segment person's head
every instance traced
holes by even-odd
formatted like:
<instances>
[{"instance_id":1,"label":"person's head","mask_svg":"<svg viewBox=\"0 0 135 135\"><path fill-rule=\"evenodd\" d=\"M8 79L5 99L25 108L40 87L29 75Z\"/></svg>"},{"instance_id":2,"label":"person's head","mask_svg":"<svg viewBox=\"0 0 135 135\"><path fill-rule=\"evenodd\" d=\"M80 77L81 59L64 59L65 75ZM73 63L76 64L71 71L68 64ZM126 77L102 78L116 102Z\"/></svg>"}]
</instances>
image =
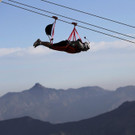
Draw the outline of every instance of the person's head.
<instances>
[{"instance_id":1,"label":"person's head","mask_svg":"<svg viewBox=\"0 0 135 135\"><path fill-rule=\"evenodd\" d=\"M84 47L83 51L86 51L90 49L90 43L88 42L84 42Z\"/></svg>"}]
</instances>

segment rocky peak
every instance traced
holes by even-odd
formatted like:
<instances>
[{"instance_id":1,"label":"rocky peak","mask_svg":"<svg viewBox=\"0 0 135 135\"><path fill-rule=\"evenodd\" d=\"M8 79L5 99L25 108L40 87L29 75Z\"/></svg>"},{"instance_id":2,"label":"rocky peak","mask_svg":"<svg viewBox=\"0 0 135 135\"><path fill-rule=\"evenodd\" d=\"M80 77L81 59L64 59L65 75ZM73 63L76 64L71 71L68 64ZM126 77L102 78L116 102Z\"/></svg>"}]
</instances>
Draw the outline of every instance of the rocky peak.
<instances>
[{"instance_id":1,"label":"rocky peak","mask_svg":"<svg viewBox=\"0 0 135 135\"><path fill-rule=\"evenodd\" d=\"M39 87L37 88L42 87L44 87L39 83L35 83L34 87Z\"/></svg>"}]
</instances>

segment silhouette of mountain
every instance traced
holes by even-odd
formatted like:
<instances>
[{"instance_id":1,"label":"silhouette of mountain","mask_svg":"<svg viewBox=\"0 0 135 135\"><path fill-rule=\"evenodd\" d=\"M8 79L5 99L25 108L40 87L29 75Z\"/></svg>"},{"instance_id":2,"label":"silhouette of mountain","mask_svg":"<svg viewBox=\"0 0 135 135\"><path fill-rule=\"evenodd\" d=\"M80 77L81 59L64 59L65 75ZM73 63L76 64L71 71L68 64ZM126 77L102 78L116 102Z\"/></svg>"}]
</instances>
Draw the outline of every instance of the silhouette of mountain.
<instances>
[{"instance_id":1,"label":"silhouette of mountain","mask_svg":"<svg viewBox=\"0 0 135 135\"><path fill-rule=\"evenodd\" d=\"M61 124L52 124L38 120L33 119L29 117L18 118L9 120L1 121L0 122L0 135L31 135L29 134L34 135L135 135L135 101L131 102L126 102L116 109L112 111L98 116L93 118L83 120L76 122L72 122Z\"/></svg>"},{"instance_id":2,"label":"silhouette of mountain","mask_svg":"<svg viewBox=\"0 0 135 135\"><path fill-rule=\"evenodd\" d=\"M0 98L0 120L4 120L19 117L27 116L44 121L48 121L52 123L60 123L80 120L93 117L102 113L104 113L114 109L126 101L130 101L135 100L135 86L130 86L118 88L116 91L108 91L103 89L99 87L84 87L76 89L66 89L68 90L59 89L47 88L38 83L36 83L33 87L27 90L20 92L7 93L7 94L1 97Z\"/></svg>"},{"instance_id":3,"label":"silhouette of mountain","mask_svg":"<svg viewBox=\"0 0 135 135\"><path fill-rule=\"evenodd\" d=\"M42 132L45 132L47 134L51 133L50 132L53 128L51 124L46 122L41 122L43 121L33 119L29 117L24 117L20 118L12 119L10 120L0 121L0 135L42 135ZM50 128L51 126L51 130Z\"/></svg>"}]
</instances>

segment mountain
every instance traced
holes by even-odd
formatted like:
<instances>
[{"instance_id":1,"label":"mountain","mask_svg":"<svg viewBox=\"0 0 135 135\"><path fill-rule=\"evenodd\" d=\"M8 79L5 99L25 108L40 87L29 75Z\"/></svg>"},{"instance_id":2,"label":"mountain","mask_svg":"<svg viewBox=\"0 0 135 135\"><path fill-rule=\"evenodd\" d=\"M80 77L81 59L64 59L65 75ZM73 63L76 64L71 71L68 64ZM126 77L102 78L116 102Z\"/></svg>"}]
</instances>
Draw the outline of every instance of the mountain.
<instances>
[{"instance_id":1,"label":"mountain","mask_svg":"<svg viewBox=\"0 0 135 135\"><path fill-rule=\"evenodd\" d=\"M52 124L38 120L33 119L29 117L26 117L8 120L2 121L0 121L0 134L3 135L31 135L29 134L36 135L135 135L135 101L131 102L126 102L116 109L110 112L106 113L103 114L93 118L83 120L76 122L72 122L61 124Z\"/></svg>"},{"instance_id":2,"label":"mountain","mask_svg":"<svg viewBox=\"0 0 135 135\"><path fill-rule=\"evenodd\" d=\"M0 120L2 120L19 117L28 116L45 121L49 121L53 123L60 122L73 121L82 119L87 118L87 115L89 115L91 110L91 108L93 105L93 100L98 100L98 98L108 93L109 92L102 89L103 88L95 87L85 87L77 89L59 90L43 87L41 84L37 83L31 88L22 92L14 93L9 93L0 98Z\"/></svg>"},{"instance_id":3,"label":"mountain","mask_svg":"<svg viewBox=\"0 0 135 135\"><path fill-rule=\"evenodd\" d=\"M84 87L76 89L69 89L65 90L61 89L57 89L47 88L38 83L36 83L33 87L27 90L20 92L18 92L8 93L0 98L0 120L5 120L13 118L28 116L37 119L44 121L48 121L52 123L61 123L65 122L76 121L93 117L102 113L104 113L114 109L126 101L130 101L135 100L135 86L130 86L118 88L116 91L108 91L103 89L99 87Z\"/></svg>"}]
</instances>

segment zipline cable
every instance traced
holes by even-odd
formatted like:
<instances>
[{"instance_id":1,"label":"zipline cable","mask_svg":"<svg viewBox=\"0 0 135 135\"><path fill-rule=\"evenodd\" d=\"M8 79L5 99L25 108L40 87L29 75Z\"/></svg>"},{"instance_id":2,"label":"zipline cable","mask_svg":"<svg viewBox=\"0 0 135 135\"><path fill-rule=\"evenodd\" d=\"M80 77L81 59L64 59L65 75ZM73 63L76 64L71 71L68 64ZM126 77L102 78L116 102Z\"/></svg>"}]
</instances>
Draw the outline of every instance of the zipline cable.
<instances>
[{"instance_id":1,"label":"zipline cable","mask_svg":"<svg viewBox=\"0 0 135 135\"><path fill-rule=\"evenodd\" d=\"M53 17L45 14L34 11L33 10L29 9L16 5L6 2L2 1L1 3L12 6L18 8L31 12L39 15L51 18L53 18ZM73 24L71 23L60 19L56 19L58 20L65 23L69 24Z\"/></svg>"},{"instance_id":2,"label":"zipline cable","mask_svg":"<svg viewBox=\"0 0 135 135\"><path fill-rule=\"evenodd\" d=\"M83 26L79 25L76 25L79 27L85 29L90 30L94 32L109 36L115 38L128 42L135 44L135 42L132 41L124 38L119 37L109 34L96 30ZM23 9L23 10L31 12L39 15L51 18L53 17L42 13L36 12L38 11L34 11L30 9L29 9L16 5L6 2L2 1L1 3L5 4L18 8ZM69 22L61 19L56 19L58 20L65 23L69 24L73 24Z\"/></svg>"},{"instance_id":3,"label":"zipline cable","mask_svg":"<svg viewBox=\"0 0 135 135\"><path fill-rule=\"evenodd\" d=\"M12 0L8 0L8 1L18 4L31 8L41 11L52 14L58 16L71 20L82 23L88 25L98 28L104 30L117 34L127 37L135 39L135 37L125 34L112 30L99 26L95 25L82 21L69 17L67 17L63 15L62 15L52 12L42 9L29 5L22 3Z\"/></svg>"},{"instance_id":4,"label":"zipline cable","mask_svg":"<svg viewBox=\"0 0 135 135\"><path fill-rule=\"evenodd\" d=\"M87 15L99 18L105 20L115 23L122 25L124 25L128 27L135 28L135 26L131 25L118 21L113 20L105 17L99 16L98 15L87 12L80 10L76 9L66 6L62 5L52 2L51 2L47 0L41 0L41 1L51 4L64 8L69 9L73 11L79 12Z\"/></svg>"}]
</instances>

